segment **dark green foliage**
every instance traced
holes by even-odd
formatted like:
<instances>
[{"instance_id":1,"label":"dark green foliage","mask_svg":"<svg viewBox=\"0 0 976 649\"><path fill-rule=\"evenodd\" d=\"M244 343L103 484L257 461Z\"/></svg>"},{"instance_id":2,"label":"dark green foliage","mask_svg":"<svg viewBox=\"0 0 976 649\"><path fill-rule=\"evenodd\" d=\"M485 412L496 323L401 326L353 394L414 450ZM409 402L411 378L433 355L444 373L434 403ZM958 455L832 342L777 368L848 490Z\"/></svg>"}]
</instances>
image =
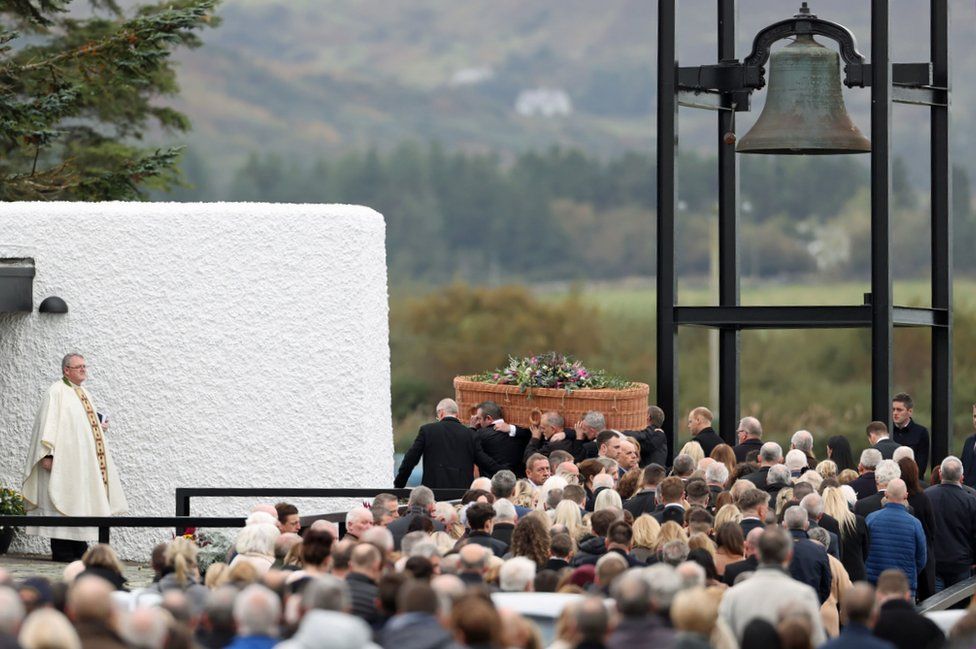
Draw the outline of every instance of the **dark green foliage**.
<instances>
[{"instance_id":1,"label":"dark green foliage","mask_svg":"<svg viewBox=\"0 0 976 649\"><path fill-rule=\"evenodd\" d=\"M178 149L147 147L137 142L153 128L164 132L185 131L190 127L184 115L158 103L159 97L175 95L178 89L170 57L175 47L199 47L198 29L217 23L211 14L218 0L178 0L140 7L127 17L113 0L93 0L91 15L83 18L68 12L71 0L17 0L0 5L0 200L108 200L144 198L146 188L172 186L177 180Z\"/></svg>"}]
</instances>

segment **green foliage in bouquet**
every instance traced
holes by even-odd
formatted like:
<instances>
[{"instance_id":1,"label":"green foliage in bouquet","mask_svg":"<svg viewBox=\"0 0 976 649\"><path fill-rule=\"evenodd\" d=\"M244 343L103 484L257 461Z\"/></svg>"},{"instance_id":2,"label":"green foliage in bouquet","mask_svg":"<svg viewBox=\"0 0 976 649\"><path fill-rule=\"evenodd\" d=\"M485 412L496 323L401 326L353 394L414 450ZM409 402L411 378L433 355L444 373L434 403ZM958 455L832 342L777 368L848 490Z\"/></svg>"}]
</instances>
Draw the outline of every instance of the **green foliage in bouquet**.
<instances>
[{"instance_id":1,"label":"green foliage in bouquet","mask_svg":"<svg viewBox=\"0 0 976 649\"><path fill-rule=\"evenodd\" d=\"M623 389L632 387L632 383L621 378L607 374L602 370L589 370L578 360L570 356L553 352L548 352L543 354L522 358L510 357L508 366L503 369L497 369L474 376L473 380L494 384L517 385L523 393L530 388L544 388L565 389L569 392L580 389Z\"/></svg>"},{"instance_id":2,"label":"green foliage in bouquet","mask_svg":"<svg viewBox=\"0 0 976 649\"><path fill-rule=\"evenodd\" d=\"M5 515L25 515L26 511L24 501L22 496L18 491L8 488L0 488L0 514Z\"/></svg>"}]
</instances>

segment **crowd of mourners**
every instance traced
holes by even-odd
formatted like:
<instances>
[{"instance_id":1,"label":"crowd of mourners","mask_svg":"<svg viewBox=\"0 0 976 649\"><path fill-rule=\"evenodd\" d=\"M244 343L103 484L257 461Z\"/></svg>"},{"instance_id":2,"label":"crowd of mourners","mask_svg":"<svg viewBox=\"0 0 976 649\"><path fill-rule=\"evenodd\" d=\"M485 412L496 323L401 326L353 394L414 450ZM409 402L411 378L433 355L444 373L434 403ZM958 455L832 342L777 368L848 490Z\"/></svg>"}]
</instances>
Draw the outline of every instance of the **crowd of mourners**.
<instances>
[{"instance_id":1,"label":"crowd of mourners","mask_svg":"<svg viewBox=\"0 0 976 649\"><path fill-rule=\"evenodd\" d=\"M36 577L16 582L0 569L0 648L49 649L220 649L360 649L497 649L760 648L764 649L976 647L976 609L964 615L947 634L915 608L917 602L970 577L976 551L976 491L967 485L961 459L946 456L924 482L929 437L924 435L926 461L917 463L921 434L894 440L883 422L867 426L867 446L856 460L847 438L829 438L824 459L816 457L811 433L796 431L787 450L764 438L760 421L749 416L739 421L737 445L728 445L712 430L709 410L697 407L687 417L692 439L669 461L661 411L651 406L644 431L608 431L603 414L591 412L569 429L558 412L545 413L529 429L506 423L497 403L483 402L467 423L460 422L456 403L447 399L437 405L438 423L422 427L411 461L425 457L423 484L443 487L463 477L465 493L460 500L438 502L431 486L413 487L405 504L387 493L347 512L343 527L321 518L303 528L297 507L287 503L255 505L224 559L200 571L195 540L182 536L153 549L153 585L129 589L120 560L109 545L92 545L81 560L67 565L59 582ZM540 605L531 594L560 593L549 606L558 612L552 629L539 627ZM443 465L444 454L456 454L457 465Z\"/></svg>"}]
</instances>

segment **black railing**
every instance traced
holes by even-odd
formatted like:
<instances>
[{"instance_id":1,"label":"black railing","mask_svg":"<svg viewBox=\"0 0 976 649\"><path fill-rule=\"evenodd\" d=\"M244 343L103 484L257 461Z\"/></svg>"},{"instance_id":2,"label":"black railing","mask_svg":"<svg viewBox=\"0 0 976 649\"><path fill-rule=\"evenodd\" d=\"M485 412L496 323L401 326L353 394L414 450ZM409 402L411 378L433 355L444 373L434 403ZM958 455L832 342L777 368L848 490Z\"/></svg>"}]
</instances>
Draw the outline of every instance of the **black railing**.
<instances>
[{"instance_id":1,"label":"black railing","mask_svg":"<svg viewBox=\"0 0 976 649\"><path fill-rule=\"evenodd\" d=\"M188 528L213 527L227 528L243 527L246 519L242 517L211 517L190 515L190 503L192 497L264 497L287 498L372 498L381 493L388 493L401 498L408 498L412 489L341 488L337 489L315 488L176 488L176 515L171 517L143 516L80 517L72 516L0 516L0 526L22 527L33 526L68 527L98 527L99 543L110 543L110 531L112 527L162 528L173 527L179 536ZM341 534L344 530L345 512L301 516L302 527L306 527L316 520L322 519L337 523ZM467 490L461 489L435 489L434 494L438 500L453 500L461 498Z\"/></svg>"},{"instance_id":2,"label":"black railing","mask_svg":"<svg viewBox=\"0 0 976 649\"><path fill-rule=\"evenodd\" d=\"M195 517L191 516L145 517L116 516L102 517L42 516L22 516L2 515L0 519L0 526L24 527L31 526L72 527L97 527L99 543L110 543L110 528L117 527L160 528L173 527L177 529L204 527L219 527L226 528L243 527L246 519L242 517Z\"/></svg>"},{"instance_id":3,"label":"black railing","mask_svg":"<svg viewBox=\"0 0 976 649\"><path fill-rule=\"evenodd\" d=\"M945 610L962 601L976 594L976 576L972 578L959 582L945 589L921 602L918 607L919 613L924 613Z\"/></svg>"}]
</instances>

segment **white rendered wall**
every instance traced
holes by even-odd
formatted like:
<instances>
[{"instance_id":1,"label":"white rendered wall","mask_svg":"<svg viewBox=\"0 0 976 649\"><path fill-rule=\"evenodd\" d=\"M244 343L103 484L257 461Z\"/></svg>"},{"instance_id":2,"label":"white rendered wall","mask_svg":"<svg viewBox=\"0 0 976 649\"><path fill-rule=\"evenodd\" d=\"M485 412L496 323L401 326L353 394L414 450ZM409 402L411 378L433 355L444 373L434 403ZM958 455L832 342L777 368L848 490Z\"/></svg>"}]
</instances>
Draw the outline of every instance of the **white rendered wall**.
<instances>
[{"instance_id":1,"label":"white rendered wall","mask_svg":"<svg viewBox=\"0 0 976 649\"><path fill-rule=\"evenodd\" d=\"M384 487L392 484L393 459L384 220L369 208L340 205L121 203L0 203L0 257L33 257L36 264L33 313L0 315L0 484L19 487L33 420L41 395L60 374L60 359L68 350L83 353L89 366L88 389L98 409L110 416L109 442L128 497L130 516L173 515L175 487ZM126 559L145 559L152 544L172 537L172 530L113 530L112 543ZM232 501L194 500L192 514L242 516L256 499ZM67 315L38 314L36 305L51 294L62 297L70 307ZM332 511L348 502L294 501L304 513ZM46 544L21 537L17 547L45 551Z\"/></svg>"}]
</instances>

